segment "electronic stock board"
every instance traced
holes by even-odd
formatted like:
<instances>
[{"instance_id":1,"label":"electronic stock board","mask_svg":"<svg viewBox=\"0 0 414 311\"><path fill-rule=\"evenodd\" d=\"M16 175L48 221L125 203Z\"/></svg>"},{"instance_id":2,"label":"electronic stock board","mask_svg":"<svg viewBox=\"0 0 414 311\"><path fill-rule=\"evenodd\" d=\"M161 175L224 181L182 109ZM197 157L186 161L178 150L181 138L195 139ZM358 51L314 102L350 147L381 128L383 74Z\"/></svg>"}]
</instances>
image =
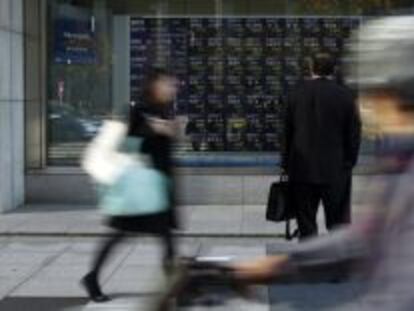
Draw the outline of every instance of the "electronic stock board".
<instances>
[{"instance_id":1,"label":"electronic stock board","mask_svg":"<svg viewBox=\"0 0 414 311\"><path fill-rule=\"evenodd\" d=\"M148 66L165 66L180 78L181 86L174 110L175 114L188 116L186 132L191 138L193 150L220 151L248 151L261 152L277 151L280 147L280 133L282 126L283 104L290 89L302 79L309 77L308 57L319 51L327 51L339 58L353 29L359 25L360 17L220 17L170 17L166 18L130 17L130 80L131 100L140 103L142 81Z\"/></svg>"}]
</instances>

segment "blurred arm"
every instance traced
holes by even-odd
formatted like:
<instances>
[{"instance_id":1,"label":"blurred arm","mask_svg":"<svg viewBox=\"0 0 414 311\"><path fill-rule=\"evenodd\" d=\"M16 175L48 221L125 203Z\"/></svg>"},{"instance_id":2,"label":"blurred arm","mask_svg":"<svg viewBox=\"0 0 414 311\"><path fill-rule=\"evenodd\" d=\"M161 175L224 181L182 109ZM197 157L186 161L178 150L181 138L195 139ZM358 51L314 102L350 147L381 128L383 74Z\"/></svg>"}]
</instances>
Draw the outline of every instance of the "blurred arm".
<instances>
[{"instance_id":1,"label":"blurred arm","mask_svg":"<svg viewBox=\"0 0 414 311\"><path fill-rule=\"evenodd\" d=\"M349 268L351 264L360 261L368 257L369 251L369 240L363 236L358 234L349 228L339 230L327 236L316 238L300 244L292 251L288 254L265 257L252 261L239 264L235 268L237 278L243 282L250 283L268 283L276 281L285 280L291 281L316 278L331 278L337 276L338 272L344 272L343 268Z\"/></svg>"},{"instance_id":2,"label":"blurred arm","mask_svg":"<svg viewBox=\"0 0 414 311\"><path fill-rule=\"evenodd\" d=\"M155 133L172 138L176 136L177 129L177 125L176 121L170 120L166 120L158 118L149 118L149 122L152 129Z\"/></svg>"}]
</instances>

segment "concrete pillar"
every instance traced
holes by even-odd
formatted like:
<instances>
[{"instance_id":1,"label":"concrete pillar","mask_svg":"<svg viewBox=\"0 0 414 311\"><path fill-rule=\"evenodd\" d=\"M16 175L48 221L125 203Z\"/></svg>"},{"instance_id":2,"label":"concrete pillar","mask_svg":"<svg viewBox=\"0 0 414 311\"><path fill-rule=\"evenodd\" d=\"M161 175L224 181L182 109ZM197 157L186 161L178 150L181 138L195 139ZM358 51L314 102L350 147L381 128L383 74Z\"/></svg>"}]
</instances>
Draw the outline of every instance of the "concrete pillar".
<instances>
[{"instance_id":1,"label":"concrete pillar","mask_svg":"<svg viewBox=\"0 0 414 311\"><path fill-rule=\"evenodd\" d=\"M24 111L24 92L23 61L24 57L23 50L23 0L0 0L0 115L0 213L18 207L24 203L24 123L23 119Z\"/></svg>"}]
</instances>

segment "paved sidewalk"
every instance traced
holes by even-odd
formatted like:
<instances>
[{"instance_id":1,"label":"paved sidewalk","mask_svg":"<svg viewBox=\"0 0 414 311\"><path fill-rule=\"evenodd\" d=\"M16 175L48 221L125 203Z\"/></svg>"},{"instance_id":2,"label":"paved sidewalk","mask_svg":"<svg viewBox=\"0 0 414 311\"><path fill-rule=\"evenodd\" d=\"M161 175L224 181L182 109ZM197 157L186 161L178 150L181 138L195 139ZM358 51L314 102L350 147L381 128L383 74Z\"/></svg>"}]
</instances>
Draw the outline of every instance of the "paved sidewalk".
<instances>
[{"instance_id":1,"label":"paved sidewalk","mask_svg":"<svg viewBox=\"0 0 414 311\"><path fill-rule=\"evenodd\" d=\"M113 259L104 270L102 280L104 291L111 295L112 301L105 304L96 304L89 302L79 283L79 279L87 272L93 252L96 248L97 239L93 238L4 238L0 239L0 311L72 311L76 310L147 311L149 302L154 299L164 281L164 276L160 270L161 252L153 238L144 238L127 241L120 246ZM329 310L329 306L344 301L348 302L357 296L359 288L354 284L345 283L341 284L283 285L257 288L261 300L256 302L239 299L232 299L223 305L214 307L197 307L182 309L190 311L290 311ZM229 256L235 260L241 260L265 255L269 244L275 249L285 250L295 244L270 239L208 238L184 238L179 240L181 255Z\"/></svg>"},{"instance_id":2,"label":"paved sidewalk","mask_svg":"<svg viewBox=\"0 0 414 311\"><path fill-rule=\"evenodd\" d=\"M112 261L108 265L104 271L102 279L103 289L114 298L112 302L100 306L89 302L79 283L80 278L87 272L92 255L96 248L97 240L88 238L77 239L34 238L4 239L0 240L0 310L26 311L95 310L134 310L145 311L148 303L160 289L165 280L160 268L161 256L161 251L154 239L144 238L128 241L120 246ZM229 256L238 260L266 255L266 243L255 240L195 239L183 239L180 243L180 255L191 255L200 254L212 256ZM264 303L247 302L236 299L219 310L269 311L267 291L264 290ZM41 299L50 301L50 306L57 305L62 301L61 308L53 310Z\"/></svg>"},{"instance_id":3,"label":"paved sidewalk","mask_svg":"<svg viewBox=\"0 0 414 311\"><path fill-rule=\"evenodd\" d=\"M79 207L65 206L39 206L26 206L12 213L0 215L0 236L97 236L107 234L109 229L104 224L104 218L99 211L88 206ZM234 236L257 237L282 237L286 226L282 223L272 223L265 220L265 206L234 206L180 206L180 211L182 222L182 230L178 231L178 235L189 236L213 236L230 237ZM320 214L321 229L323 226L323 218Z\"/></svg>"}]
</instances>

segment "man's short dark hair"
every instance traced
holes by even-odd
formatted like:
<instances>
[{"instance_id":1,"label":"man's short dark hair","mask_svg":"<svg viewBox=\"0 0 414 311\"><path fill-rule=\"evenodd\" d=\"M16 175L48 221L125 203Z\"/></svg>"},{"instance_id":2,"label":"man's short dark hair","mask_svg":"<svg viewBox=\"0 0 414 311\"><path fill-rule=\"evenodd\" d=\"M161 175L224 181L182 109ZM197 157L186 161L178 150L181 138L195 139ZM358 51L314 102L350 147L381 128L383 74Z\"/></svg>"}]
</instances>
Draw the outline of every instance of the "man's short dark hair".
<instances>
[{"instance_id":1,"label":"man's short dark hair","mask_svg":"<svg viewBox=\"0 0 414 311\"><path fill-rule=\"evenodd\" d=\"M311 69L314 74L321 76L328 76L334 74L335 66L335 61L334 59L330 54L326 53L316 53L312 58L311 65Z\"/></svg>"}]
</instances>

